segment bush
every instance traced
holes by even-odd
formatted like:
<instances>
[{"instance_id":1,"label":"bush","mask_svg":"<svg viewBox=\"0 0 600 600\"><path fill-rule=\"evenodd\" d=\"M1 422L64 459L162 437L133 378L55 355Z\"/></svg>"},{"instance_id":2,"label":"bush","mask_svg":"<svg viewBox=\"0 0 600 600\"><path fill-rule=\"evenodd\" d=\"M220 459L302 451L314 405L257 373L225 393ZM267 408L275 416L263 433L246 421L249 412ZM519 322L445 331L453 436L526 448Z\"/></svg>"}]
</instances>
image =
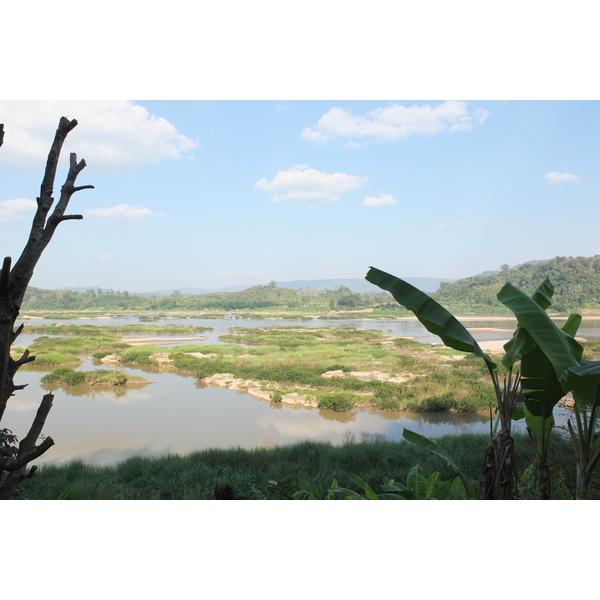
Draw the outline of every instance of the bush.
<instances>
[{"instance_id":1,"label":"bush","mask_svg":"<svg viewBox=\"0 0 600 600\"><path fill-rule=\"evenodd\" d=\"M354 394L334 393L334 394L323 396L319 399L319 407L331 409L339 412L343 412L351 410L360 398Z\"/></svg>"},{"instance_id":2,"label":"bush","mask_svg":"<svg viewBox=\"0 0 600 600\"><path fill-rule=\"evenodd\" d=\"M156 361L150 359L151 354L152 355L165 350L154 346L139 346L135 347L129 348L122 353L121 358L121 363L133 362L146 365L157 365Z\"/></svg>"},{"instance_id":3,"label":"bush","mask_svg":"<svg viewBox=\"0 0 600 600\"><path fill-rule=\"evenodd\" d=\"M456 407L456 401L451 393L447 393L440 396L434 396L423 399L418 406L419 410L423 412L446 412Z\"/></svg>"},{"instance_id":4,"label":"bush","mask_svg":"<svg viewBox=\"0 0 600 600\"><path fill-rule=\"evenodd\" d=\"M61 383L69 385L83 385L85 382L85 374L82 372L77 372L70 368L62 367L64 368L59 368L46 375L41 378L41 383L47 384L56 383Z\"/></svg>"},{"instance_id":5,"label":"bush","mask_svg":"<svg viewBox=\"0 0 600 600\"><path fill-rule=\"evenodd\" d=\"M344 372L349 372L352 370L351 367L344 365L338 364L334 364L327 367L323 370L323 372L334 371L340 370Z\"/></svg>"}]
</instances>

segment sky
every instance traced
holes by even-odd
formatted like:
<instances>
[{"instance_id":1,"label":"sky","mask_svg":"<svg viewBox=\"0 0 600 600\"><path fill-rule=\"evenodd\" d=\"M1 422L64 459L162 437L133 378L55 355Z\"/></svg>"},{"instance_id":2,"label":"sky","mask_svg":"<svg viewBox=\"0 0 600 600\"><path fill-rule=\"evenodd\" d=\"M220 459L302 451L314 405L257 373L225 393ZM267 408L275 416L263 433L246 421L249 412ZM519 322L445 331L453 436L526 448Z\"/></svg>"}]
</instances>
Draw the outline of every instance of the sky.
<instances>
[{"instance_id":1,"label":"sky","mask_svg":"<svg viewBox=\"0 0 600 600\"><path fill-rule=\"evenodd\" d=\"M93 286L138 292L185 288L216 288L288 280L363 277L371 265L402 277L439 277L456 279L528 261L564 256L592 256L600 253L596 214L600 197L599 159L600 105L597 101L392 100L182 101L0 101L0 113L6 132L0 155L0 221L2 253L17 258L27 238L49 146L60 117L76 118L79 124L66 140L55 185L56 198L64 180L70 151L88 163L76 183L96 187L73 195L68 212L83 214L84 220L62 223L37 266L31 285L48 289Z\"/></svg>"}]
</instances>

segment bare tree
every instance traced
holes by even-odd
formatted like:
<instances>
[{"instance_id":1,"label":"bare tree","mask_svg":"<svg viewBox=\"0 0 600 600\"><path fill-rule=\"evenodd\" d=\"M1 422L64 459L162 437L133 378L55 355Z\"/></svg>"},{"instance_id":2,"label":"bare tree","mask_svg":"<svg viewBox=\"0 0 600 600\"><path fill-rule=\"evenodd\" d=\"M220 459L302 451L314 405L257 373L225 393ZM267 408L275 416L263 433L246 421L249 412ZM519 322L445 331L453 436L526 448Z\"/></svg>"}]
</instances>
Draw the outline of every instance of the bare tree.
<instances>
[{"instance_id":1,"label":"bare tree","mask_svg":"<svg viewBox=\"0 0 600 600\"><path fill-rule=\"evenodd\" d=\"M26 386L14 384L14 376L21 366L36 359L26 350L17 361L10 356L10 347L23 329L22 323L15 331L15 325L25 293L37 263L59 224L65 220L83 219L82 215L65 215L72 194L83 189L93 189L91 185L75 187L76 178L86 165L83 159L78 162L75 152L70 154L70 166L66 180L61 189L60 198L52 213L48 216L54 203L53 190L60 153L66 136L76 127L77 121L62 117L49 152L37 207L28 241L19 259L11 270L12 258L5 257L0 274L0 424L9 399L14 392ZM16 451L0 453L0 500L11 496L21 481L32 476L37 467L33 465L28 471L28 464L46 452L54 443L52 437L46 437L41 443L37 443L52 405L53 394L45 394L42 400L28 434L20 441ZM0 147L4 140L4 126L0 124Z\"/></svg>"}]
</instances>

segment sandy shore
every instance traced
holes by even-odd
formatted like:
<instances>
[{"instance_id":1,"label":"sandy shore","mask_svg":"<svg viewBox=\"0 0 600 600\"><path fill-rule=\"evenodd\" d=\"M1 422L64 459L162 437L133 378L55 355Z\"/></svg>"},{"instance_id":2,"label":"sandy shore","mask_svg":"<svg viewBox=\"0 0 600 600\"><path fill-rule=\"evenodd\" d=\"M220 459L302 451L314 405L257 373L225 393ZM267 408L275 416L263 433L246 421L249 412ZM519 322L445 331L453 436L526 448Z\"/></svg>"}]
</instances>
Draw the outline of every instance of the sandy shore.
<instances>
[{"instance_id":1,"label":"sandy shore","mask_svg":"<svg viewBox=\"0 0 600 600\"><path fill-rule=\"evenodd\" d=\"M207 339L207 337L195 337L173 338L169 338L162 336L164 337L144 338L121 338L122 342L130 344L134 346L145 345L167 345L190 341L199 341Z\"/></svg>"}]
</instances>

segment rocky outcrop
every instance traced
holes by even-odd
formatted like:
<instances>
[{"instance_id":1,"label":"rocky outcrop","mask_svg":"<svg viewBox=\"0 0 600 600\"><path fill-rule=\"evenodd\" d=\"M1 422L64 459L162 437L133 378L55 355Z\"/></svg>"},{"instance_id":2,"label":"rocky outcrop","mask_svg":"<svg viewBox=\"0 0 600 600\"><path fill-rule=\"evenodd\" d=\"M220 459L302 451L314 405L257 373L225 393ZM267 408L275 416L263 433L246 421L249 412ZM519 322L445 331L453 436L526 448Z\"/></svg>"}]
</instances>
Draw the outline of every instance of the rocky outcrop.
<instances>
[{"instance_id":1,"label":"rocky outcrop","mask_svg":"<svg viewBox=\"0 0 600 600\"><path fill-rule=\"evenodd\" d=\"M113 366L117 366L120 365L120 358L121 357L116 354L112 354L104 357L100 359L102 363Z\"/></svg>"},{"instance_id":2,"label":"rocky outcrop","mask_svg":"<svg viewBox=\"0 0 600 600\"><path fill-rule=\"evenodd\" d=\"M341 370L336 370L332 371L328 371L322 374L321 377L327 379L337 377L344 377L349 376L364 380L376 380L384 382L396 383L399 384L412 379L414 376L410 374L405 376L392 376L378 370L358 372L359 371L353 371L345 373Z\"/></svg>"}]
</instances>

